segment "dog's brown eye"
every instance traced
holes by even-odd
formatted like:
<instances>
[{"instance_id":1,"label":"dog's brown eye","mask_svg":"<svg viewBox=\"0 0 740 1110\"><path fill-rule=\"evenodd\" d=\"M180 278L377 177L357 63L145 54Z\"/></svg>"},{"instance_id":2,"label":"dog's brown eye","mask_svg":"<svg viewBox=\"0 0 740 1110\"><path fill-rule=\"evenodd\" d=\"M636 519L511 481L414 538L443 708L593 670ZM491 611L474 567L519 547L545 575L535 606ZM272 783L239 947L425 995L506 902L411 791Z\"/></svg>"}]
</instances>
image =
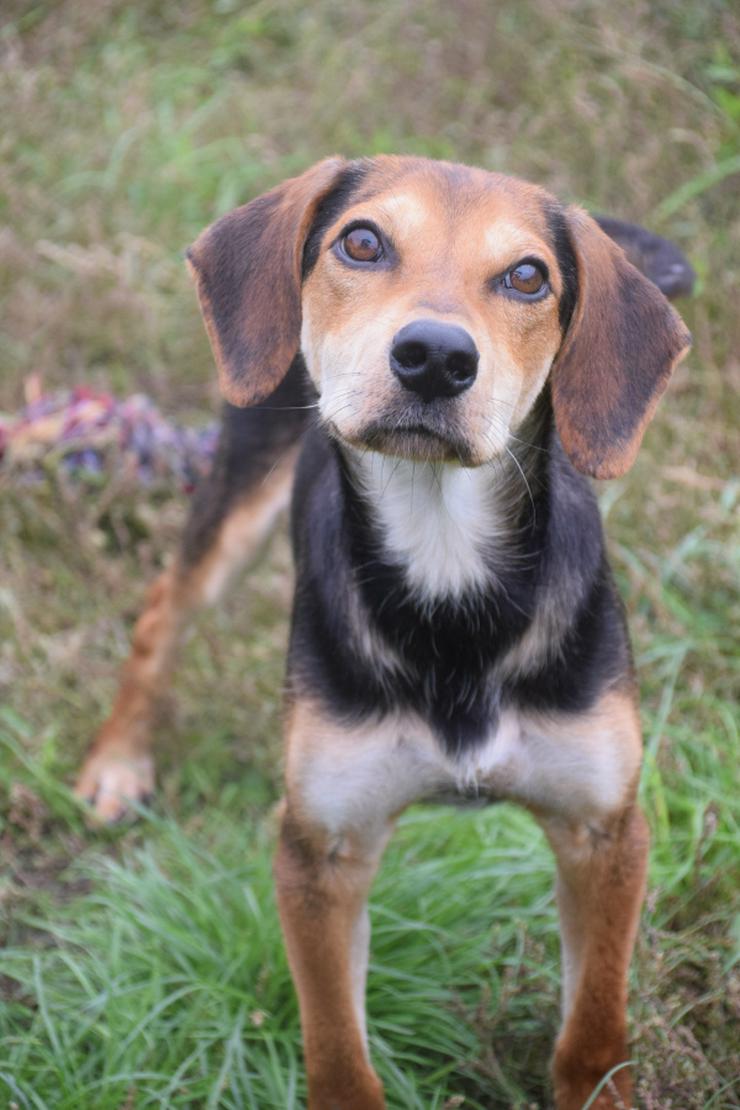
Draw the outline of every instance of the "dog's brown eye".
<instances>
[{"instance_id":1,"label":"dog's brown eye","mask_svg":"<svg viewBox=\"0 0 740 1110\"><path fill-rule=\"evenodd\" d=\"M343 237L342 245L345 252L352 260L360 262L375 262L382 256L382 246L378 236L373 230L367 227L355 227Z\"/></svg>"},{"instance_id":2,"label":"dog's brown eye","mask_svg":"<svg viewBox=\"0 0 740 1110\"><path fill-rule=\"evenodd\" d=\"M505 277L504 284L520 293L531 296L541 291L546 281L545 275L535 263L525 262L511 270Z\"/></svg>"}]
</instances>

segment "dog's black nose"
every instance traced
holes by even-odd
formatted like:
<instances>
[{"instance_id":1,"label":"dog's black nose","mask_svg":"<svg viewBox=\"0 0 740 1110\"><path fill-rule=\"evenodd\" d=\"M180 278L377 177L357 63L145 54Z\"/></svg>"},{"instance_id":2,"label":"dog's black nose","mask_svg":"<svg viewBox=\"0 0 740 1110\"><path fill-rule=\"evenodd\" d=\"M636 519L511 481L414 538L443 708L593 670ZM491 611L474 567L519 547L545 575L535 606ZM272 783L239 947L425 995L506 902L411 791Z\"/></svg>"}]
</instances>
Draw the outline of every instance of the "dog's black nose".
<instances>
[{"instance_id":1,"label":"dog's black nose","mask_svg":"<svg viewBox=\"0 0 740 1110\"><path fill-rule=\"evenodd\" d=\"M393 340L390 355L391 368L403 386L419 395L425 402L440 398L457 396L472 385L476 377L479 355L472 337L460 326L422 319L412 322L398 331Z\"/></svg>"}]
</instances>

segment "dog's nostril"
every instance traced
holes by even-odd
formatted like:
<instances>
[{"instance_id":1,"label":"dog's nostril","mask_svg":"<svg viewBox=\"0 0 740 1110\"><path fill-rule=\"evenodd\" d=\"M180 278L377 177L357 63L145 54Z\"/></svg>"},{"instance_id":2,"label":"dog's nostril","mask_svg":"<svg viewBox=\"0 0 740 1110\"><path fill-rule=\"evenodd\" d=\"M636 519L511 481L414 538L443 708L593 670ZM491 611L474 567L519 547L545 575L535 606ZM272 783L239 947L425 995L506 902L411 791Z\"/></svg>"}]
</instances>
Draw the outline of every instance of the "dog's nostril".
<instances>
[{"instance_id":1,"label":"dog's nostril","mask_svg":"<svg viewBox=\"0 0 740 1110\"><path fill-rule=\"evenodd\" d=\"M467 352L453 352L447 356L446 365L447 372L452 376L455 381L461 382L469 378L476 371L477 359Z\"/></svg>"},{"instance_id":2,"label":"dog's nostril","mask_svg":"<svg viewBox=\"0 0 740 1110\"><path fill-rule=\"evenodd\" d=\"M410 369L414 369L423 366L426 362L429 356L429 350L422 342L409 342L396 346L393 353L396 359L402 366Z\"/></svg>"}]
</instances>

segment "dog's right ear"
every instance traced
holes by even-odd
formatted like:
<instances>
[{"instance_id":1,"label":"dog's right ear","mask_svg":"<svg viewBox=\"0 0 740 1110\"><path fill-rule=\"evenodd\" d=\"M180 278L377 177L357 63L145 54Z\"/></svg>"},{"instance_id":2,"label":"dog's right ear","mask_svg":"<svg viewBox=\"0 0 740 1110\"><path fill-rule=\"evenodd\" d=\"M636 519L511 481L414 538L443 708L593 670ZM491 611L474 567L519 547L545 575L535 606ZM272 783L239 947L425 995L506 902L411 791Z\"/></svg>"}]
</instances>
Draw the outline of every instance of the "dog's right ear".
<instances>
[{"instance_id":1,"label":"dog's right ear","mask_svg":"<svg viewBox=\"0 0 740 1110\"><path fill-rule=\"evenodd\" d=\"M320 202L334 186L346 164L342 158L328 158L246 205L227 214L202 233L187 253L188 264L196 282L198 297L219 372L221 389L228 402L241 407L268 397L284 377L299 348L301 325L301 269L303 246Z\"/></svg>"}]
</instances>

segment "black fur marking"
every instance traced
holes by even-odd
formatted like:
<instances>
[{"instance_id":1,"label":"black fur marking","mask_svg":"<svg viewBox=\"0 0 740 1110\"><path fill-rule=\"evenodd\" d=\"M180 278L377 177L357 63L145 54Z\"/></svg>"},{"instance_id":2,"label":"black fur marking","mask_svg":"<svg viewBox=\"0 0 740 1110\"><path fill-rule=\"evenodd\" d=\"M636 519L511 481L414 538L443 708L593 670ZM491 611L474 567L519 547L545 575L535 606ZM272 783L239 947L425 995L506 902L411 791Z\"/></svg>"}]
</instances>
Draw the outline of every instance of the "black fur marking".
<instances>
[{"instance_id":1,"label":"black fur marking","mask_svg":"<svg viewBox=\"0 0 740 1110\"><path fill-rule=\"evenodd\" d=\"M583 711L607 688L630 674L629 649L621 609L606 561L598 509L587 482L571 467L559 446L548 411L543 443L551 450L541 453L528 476L536 504L523 506L515 555L508 567L498 561L485 590L440 603L430 612L407 588L401 568L388 561L364 500L355 490L340 451L318 428L309 435L301 461L294 500L293 533L297 572L297 585L289 659L290 688L322 698L331 711L351 721L396 710L412 710L426 720L447 752L454 757L483 741L494 730L500 710L508 706L546 710ZM496 679L496 668L529 627L539 606L557 604L563 598L566 631L551 658L526 674ZM354 609L402 664L399 669L385 669L362 654L348 615Z\"/></svg>"},{"instance_id":2,"label":"black fur marking","mask_svg":"<svg viewBox=\"0 0 740 1110\"><path fill-rule=\"evenodd\" d=\"M578 291L578 279L576 258L564 212L560 206L549 205L546 212L548 226L563 281L563 289L559 304L559 322L563 334L567 330L577 301Z\"/></svg>"},{"instance_id":3,"label":"black fur marking","mask_svg":"<svg viewBox=\"0 0 740 1110\"><path fill-rule=\"evenodd\" d=\"M239 408L226 403L223 408L223 422L213 467L197 486L183 537L181 555L183 566L192 567L208 554L217 536L221 524L236 503L245 499L264 479L290 448L296 445L312 417L311 401L315 399L301 356L296 356L286 376L271 395L262 402L248 408Z\"/></svg>"},{"instance_id":4,"label":"black fur marking","mask_svg":"<svg viewBox=\"0 0 740 1110\"><path fill-rule=\"evenodd\" d=\"M318 259L321 242L324 233L349 205L353 197L366 177L370 167L370 162L361 160L352 163L341 173L337 182L330 192L321 201L304 246L302 260L302 279L304 282L315 266Z\"/></svg>"}]
</instances>

